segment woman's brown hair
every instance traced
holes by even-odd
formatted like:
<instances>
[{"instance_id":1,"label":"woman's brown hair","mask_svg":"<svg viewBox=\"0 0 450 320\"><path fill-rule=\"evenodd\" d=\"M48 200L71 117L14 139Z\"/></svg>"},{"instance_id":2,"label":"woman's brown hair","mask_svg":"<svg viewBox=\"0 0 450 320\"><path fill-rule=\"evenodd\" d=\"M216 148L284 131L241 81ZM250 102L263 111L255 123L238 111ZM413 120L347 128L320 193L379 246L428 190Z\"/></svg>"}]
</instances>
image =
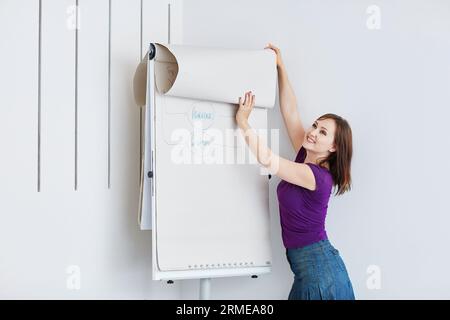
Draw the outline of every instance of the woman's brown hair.
<instances>
[{"instance_id":1,"label":"woman's brown hair","mask_svg":"<svg viewBox=\"0 0 450 320\"><path fill-rule=\"evenodd\" d=\"M351 187L351 162L353 150L352 145L352 132L349 124L344 118L332 113L328 113L319 117L318 120L331 119L335 121L336 125L335 138L334 136L335 151L330 153L328 157L320 161L319 165L327 162L329 164L330 172L333 178L334 184L337 188L337 191L335 195L341 195L347 191L350 191Z\"/></svg>"}]
</instances>

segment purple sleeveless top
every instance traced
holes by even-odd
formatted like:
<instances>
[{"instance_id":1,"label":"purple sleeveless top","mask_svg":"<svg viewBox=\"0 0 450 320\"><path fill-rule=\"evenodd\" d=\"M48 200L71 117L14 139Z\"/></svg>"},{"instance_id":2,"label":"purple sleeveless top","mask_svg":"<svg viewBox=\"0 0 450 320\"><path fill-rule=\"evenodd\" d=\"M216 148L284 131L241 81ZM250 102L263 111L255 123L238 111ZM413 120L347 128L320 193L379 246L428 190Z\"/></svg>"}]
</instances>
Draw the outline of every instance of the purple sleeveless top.
<instances>
[{"instance_id":1,"label":"purple sleeveless top","mask_svg":"<svg viewBox=\"0 0 450 320\"><path fill-rule=\"evenodd\" d=\"M290 249L302 247L328 238L325 229L325 220L330 196L332 191L333 183L333 179L329 170L312 163L306 163L311 169L315 178L316 190L312 191L303 187L281 180L277 187L277 191L279 206L283 242L285 247ZM298 163L303 163L306 157L306 149L302 146L299 151L295 160Z\"/></svg>"}]
</instances>

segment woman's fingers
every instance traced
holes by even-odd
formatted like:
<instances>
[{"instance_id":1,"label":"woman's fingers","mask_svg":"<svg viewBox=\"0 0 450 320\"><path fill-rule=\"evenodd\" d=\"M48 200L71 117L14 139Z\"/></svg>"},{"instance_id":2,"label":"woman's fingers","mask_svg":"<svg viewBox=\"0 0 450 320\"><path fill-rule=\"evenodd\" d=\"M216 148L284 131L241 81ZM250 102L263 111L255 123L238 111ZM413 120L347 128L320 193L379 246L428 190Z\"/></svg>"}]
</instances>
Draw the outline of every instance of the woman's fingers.
<instances>
[{"instance_id":1,"label":"woman's fingers","mask_svg":"<svg viewBox=\"0 0 450 320\"><path fill-rule=\"evenodd\" d=\"M274 50L278 55L279 51L279 48L275 46L270 43L268 43L268 44L265 48L265 49L268 48Z\"/></svg>"},{"instance_id":2,"label":"woman's fingers","mask_svg":"<svg viewBox=\"0 0 450 320\"><path fill-rule=\"evenodd\" d=\"M253 96L251 91L245 93L245 97L243 101L242 97L239 97L239 106L245 108L253 107L255 102L255 96L254 94Z\"/></svg>"},{"instance_id":3,"label":"woman's fingers","mask_svg":"<svg viewBox=\"0 0 450 320\"><path fill-rule=\"evenodd\" d=\"M282 64L281 59L281 55L280 50L279 48L275 46L270 43L269 43L267 47L265 48L268 48L272 50L276 55L276 61L277 67L281 65Z\"/></svg>"}]
</instances>

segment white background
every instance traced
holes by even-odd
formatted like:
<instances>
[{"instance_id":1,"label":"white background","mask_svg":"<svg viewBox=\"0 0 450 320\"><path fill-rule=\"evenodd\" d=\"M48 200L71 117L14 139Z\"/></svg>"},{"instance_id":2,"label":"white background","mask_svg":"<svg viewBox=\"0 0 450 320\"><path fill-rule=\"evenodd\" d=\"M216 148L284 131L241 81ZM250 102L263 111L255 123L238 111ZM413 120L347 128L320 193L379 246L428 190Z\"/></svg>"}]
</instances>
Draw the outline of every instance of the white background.
<instances>
[{"instance_id":1,"label":"white background","mask_svg":"<svg viewBox=\"0 0 450 320\"><path fill-rule=\"evenodd\" d=\"M332 112L347 118L353 130L354 154L352 166L353 189L350 193L330 199L326 228L331 241L341 253L350 275L357 299L450 299L450 284L448 247L450 236L447 230L450 220L446 206L449 147L447 133L450 96L450 4L446 1L367 1L363 0L341 1L255 1L188 0L183 2L183 18L173 30L172 43L256 49L271 41L281 48L290 79L298 98L300 114L305 127L322 114ZM132 99L131 80L140 55L140 1L112 1L111 132L111 189L107 183L107 0L79 1L87 7L79 29L78 168L78 189L74 192L74 31L66 28L66 8L75 1L43 0L41 123L41 191L37 193L37 99L38 1L0 0L0 46L0 144L1 148L0 185L0 298L116 298L159 299L198 298L198 281L180 281L171 286L150 280L150 233L137 229L137 212L139 165L139 112ZM292 279L281 241L275 178L271 182L271 227L273 243L273 273L258 278L213 279L211 297L215 299L286 299ZM167 41L167 1L143 1L144 40ZM280 129L280 154L288 159L294 157L277 105L269 114L269 128ZM79 265L81 273L81 290L67 289L67 267ZM376 4L381 12L381 29L368 29L367 22L373 14L366 10ZM369 285L374 276L380 276L381 287L375 290ZM377 266L380 273L374 274L369 266Z\"/></svg>"}]
</instances>

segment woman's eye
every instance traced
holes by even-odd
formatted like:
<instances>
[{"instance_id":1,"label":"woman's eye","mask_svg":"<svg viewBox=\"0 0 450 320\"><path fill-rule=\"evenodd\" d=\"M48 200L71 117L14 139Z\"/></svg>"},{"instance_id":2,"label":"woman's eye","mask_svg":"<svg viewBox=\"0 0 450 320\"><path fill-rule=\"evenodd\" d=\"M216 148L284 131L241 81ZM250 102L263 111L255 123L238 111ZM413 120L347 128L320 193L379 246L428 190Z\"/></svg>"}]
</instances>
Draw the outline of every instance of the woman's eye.
<instances>
[{"instance_id":1,"label":"woman's eye","mask_svg":"<svg viewBox=\"0 0 450 320\"><path fill-rule=\"evenodd\" d=\"M326 133L323 129L321 132L322 134L326 135Z\"/></svg>"},{"instance_id":2,"label":"woman's eye","mask_svg":"<svg viewBox=\"0 0 450 320\"><path fill-rule=\"evenodd\" d=\"M315 122L312 126L312 127L316 128Z\"/></svg>"}]
</instances>

